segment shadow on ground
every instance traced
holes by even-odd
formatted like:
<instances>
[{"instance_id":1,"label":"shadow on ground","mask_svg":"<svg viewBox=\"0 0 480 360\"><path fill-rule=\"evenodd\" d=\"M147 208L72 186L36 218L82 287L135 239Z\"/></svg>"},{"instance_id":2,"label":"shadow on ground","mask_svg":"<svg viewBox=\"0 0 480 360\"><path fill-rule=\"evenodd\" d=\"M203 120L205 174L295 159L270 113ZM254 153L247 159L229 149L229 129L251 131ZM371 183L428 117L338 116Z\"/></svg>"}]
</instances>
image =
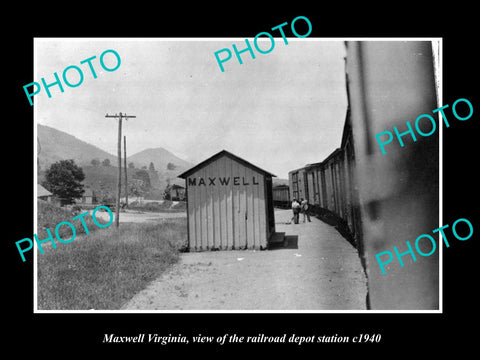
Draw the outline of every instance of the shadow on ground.
<instances>
[{"instance_id":1,"label":"shadow on ground","mask_svg":"<svg viewBox=\"0 0 480 360\"><path fill-rule=\"evenodd\" d=\"M268 249L269 250L290 249L298 249L298 235L285 235L284 237L284 241L282 242L277 242L269 244Z\"/></svg>"}]
</instances>

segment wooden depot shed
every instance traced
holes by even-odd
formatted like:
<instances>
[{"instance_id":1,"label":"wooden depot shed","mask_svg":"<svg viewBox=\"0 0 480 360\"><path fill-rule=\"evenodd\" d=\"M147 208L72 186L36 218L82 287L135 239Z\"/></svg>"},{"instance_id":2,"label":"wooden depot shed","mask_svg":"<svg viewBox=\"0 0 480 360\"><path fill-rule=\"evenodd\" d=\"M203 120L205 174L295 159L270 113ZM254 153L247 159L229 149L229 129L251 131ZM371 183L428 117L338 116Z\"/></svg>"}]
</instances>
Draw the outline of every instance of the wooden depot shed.
<instances>
[{"instance_id":1,"label":"wooden depot shed","mask_svg":"<svg viewBox=\"0 0 480 360\"><path fill-rule=\"evenodd\" d=\"M185 179L186 186L188 230L188 244L190 251L248 249L265 249L271 236L275 233L275 225L272 192L272 174L227 151L223 150L181 174L178 177Z\"/></svg>"}]
</instances>

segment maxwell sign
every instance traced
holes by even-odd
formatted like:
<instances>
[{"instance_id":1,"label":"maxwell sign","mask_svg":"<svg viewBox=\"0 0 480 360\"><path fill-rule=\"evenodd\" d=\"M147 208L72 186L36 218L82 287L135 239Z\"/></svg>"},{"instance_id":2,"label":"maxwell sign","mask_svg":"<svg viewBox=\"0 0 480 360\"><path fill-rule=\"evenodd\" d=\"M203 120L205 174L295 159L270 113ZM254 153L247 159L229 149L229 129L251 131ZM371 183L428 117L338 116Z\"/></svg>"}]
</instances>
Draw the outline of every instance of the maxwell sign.
<instances>
[{"instance_id":1,"label":"maxwell sign","mask_svg":"<svg viewBox=\"0 0 480 360\"><path fill-rule=\"evenodd\" d=\"M188 186L202 186L200 185L207 186L212 186L221 185L228 186L232 178L232 185L251 185L249 184L256 185L260 185L254 175L252 178L248 178L237 176L235 177L207 177L207 182L203 177L195 178L188 178ZM198 183L197 181L198 178Z\"/></svg>"}]
</instances>

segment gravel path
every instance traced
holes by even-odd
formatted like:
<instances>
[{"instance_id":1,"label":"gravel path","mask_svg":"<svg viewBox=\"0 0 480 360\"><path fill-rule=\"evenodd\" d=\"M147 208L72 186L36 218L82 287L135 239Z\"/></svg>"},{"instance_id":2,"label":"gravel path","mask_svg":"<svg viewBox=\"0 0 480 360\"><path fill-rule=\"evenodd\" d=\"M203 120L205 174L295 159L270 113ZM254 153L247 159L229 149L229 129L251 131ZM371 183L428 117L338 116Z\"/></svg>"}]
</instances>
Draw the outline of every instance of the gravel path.
<instances>
[{"instance_id":1,"label":"gravel path","mask_svg":"<svg viewBox=\"0 0 480 360\"><path fill-rule=\"evenodd\" d=\"M298 235L298 248L263 251L225 251L190 253L182 254L179 262L123 306L123 310L323 310L365 310L366 288L366 279L356 251L334 228L313 217L311 223L286 225L291 215L289 210L275 210L276 232L284 232L288 235Z\"/></svg>"}]
</instances>

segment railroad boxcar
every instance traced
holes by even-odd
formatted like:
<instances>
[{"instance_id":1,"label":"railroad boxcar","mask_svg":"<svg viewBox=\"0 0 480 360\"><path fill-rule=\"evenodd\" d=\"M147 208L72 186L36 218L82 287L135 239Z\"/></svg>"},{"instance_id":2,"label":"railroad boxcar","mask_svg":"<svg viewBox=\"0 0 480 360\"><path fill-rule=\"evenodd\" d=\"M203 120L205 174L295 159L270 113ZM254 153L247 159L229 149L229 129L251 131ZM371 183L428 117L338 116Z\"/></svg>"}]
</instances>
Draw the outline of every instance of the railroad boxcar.
<instances>
[{"instance_id":1,"label":"railroad boxcar","mask_svg":"<svg viewBox=\"0 0 480 360\"><path fill-rule=\"evenodd\" d=\"M438 252L415 260L407 251L406 240L416 239L421 234L429 233L439 225L439 139L437 135L415 139L407 132L407 121L412 123L422 114L430 114L438 107L432 46L440 41L415 41L350 41L346 43L346 66L347 92L355 153L354 171L362 225L359 234L359 253L364 265L368 279L368 307L372 309L407 310L412 309L439 310L439 261ZM406 146L392 143L384 155L376 141L376 134L397 128ZM394 252L394 246L404 255L401 260L395 255L388 267L386 274L382 273L376 260L376 254L386 251ZM438 123L439 114L432 114Z\"/></svg>"},{"instance_id":2,"label":"railroad boxcar","mask_svg":"<svg viewBox=\"0 0 480 360\"><path fill-rule=\"evenodd\" d=\"M289 208L290 206L290 195L289 186L287 185L275 185L277 186L273 186L273 198L274 206L280 208Z\"/></svg>"},{"instance_id":3,"label":"railroad boxcar","mask_svg":"<svg viewBox=\"0 0 480 360\"><path fill-rule=\"evenodd\" d=\"M350 113L349 109L347 109L345 121L342 136L341 147L336 149L323 160L323 161L306 165L302 170L296 170L293 172L303 173L304 179L304 188L303 192L311 205L312 212L323 220L336 226L339 231L356 247L361 234L359 234L361 223L358 199L356 188L354 168L355 164L355 153L354 153Z\"/></svg>"},{"instance_id":4,"label":"railroad boxcar","mask_svg":"<svg viewBox=\"0 0 480 360\"><path fill-rule=\"evenodd\" d=\"M307 198L307 194L308 192L306 179L305 174L305 167L299 169L293 170L289 172L289 182L290 198L291 200L295 199L299 200L301 198Z\"/></svg>"}]
</instances>

